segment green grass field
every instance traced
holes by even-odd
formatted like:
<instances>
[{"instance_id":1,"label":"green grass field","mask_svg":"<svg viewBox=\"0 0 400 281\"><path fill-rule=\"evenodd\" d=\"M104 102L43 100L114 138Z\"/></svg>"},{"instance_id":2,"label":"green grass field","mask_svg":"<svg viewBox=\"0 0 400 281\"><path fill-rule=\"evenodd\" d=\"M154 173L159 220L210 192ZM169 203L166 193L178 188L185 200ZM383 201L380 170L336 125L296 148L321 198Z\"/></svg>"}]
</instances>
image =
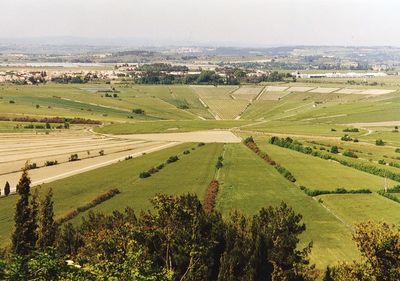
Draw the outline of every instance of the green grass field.
<instances>
[{"instance_id":1,"label":"green grass field","mask_svg":"<svg viewBox=\"0 0 400 281\"><path fill-rule=\"evenodd\" d=\"M217 200L217 208L226 214L234 209L238 209L249 215L256 213L260 208L270 206L276 206L283 201L290 205L297 212L302 214L307 227L307 231L302 237L302 242L306 243L313 240L314 245L311 255L311 259L319 268L323 268L327 265L342 260L350 260L357 257L355 246L351 240L351 231L342 223L327 211L315 200L301 192L296 186L285 179L271 166L270 166L242 144L235 145L227 145L224 157L224 166L220 173L220 180L222 184L220 190Z\"/></svg>"},{"instance_id":2,"label":"green grass field","mask_svg":"<svg viewBox=\"0 0 400 281\"><path fill-rule=\"evenodd\" d=\"M295 177L297 179L296 184L305 186L310 189L329 190L333 190L337 188L356 189L366 188L375 191L383 189L384 183L384 179L378 176L373 175L344 166L338 163L318 158L295 151L290 150L269 144L263 139L258 142L260 148L269 155L276 161L289 170ZM389 185L392 186L399 184L393 181L388 181Z\"/></svg>"},{"instance_id":3,"label":"green grass field","mask_svg":"<svg viewBox=\"0 0 400 281\"><path fill-rule=\"evenodd\" d=\"M357 194L335 195L323 195L318 197L323 200L323 204L347 223L351 225L369 220L380 221L384 221L391 224L400 225L400 204L374 193L375 194Z\"/></svg>"}]
</instances>

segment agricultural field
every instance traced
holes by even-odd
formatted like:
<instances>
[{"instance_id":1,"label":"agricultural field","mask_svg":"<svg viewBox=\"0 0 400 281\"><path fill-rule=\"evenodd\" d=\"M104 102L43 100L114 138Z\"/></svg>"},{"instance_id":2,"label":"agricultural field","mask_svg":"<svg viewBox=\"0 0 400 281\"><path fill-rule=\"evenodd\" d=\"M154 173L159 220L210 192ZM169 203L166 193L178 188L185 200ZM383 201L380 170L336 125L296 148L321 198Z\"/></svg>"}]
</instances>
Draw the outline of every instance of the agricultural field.
<instances>
[{"instance_id":1,"label":"agricultural field","mask_svg":"<svg viewBox=\"0 0 400 281\"><path fill-rule=\"evenodd\" d=\"M151 207L149 200L158 193L175 194L194 193L203 201L209 182L219 180L219 188L214 207L226 218L231 211L238 210L250 218L262 207L277 206L284 201L302 216L307 229L301 236L301 247L312 241L311 261L321 270L340 261L350 261L360 257L351 237L355 224L371 219L400 225L399 211L400 203L380 195L384 189L400 185L400 98L399 94L400 78L374 86L362 85L349 85L346 80L314 80L311 84L301 79L297 82L233 86L141 85L126 83L98 84L52 84L37 86L0 85L0 228L0 245L9 245L16 197L13 193L25 163L34 164L29 171L33 187L44 191L51 187L53 192L56 218L62 218L101 195L113 189L118 189L118 194L66 220L76 225L91 211L108 213L130 206L138 213ZM318 153L308 154L268 143L272 136L284 138L289 137ZM286 170L296 181L290 181L285 173L266 162L242 143L249 135L253 137L260 150ZM11 195L3 196L6 181L11 185ZM170 156L177 156L180 160L166 164ZM337 193L337 189L345 189L347 193ZM332 147L337 147L337 153L331 153ZM400 198L397 193L392 193L393 197ZM353 193L361 190L366 193ZM334 156L334 160L325 157Z\"/></svg>"},{"instance_id":2,"label":"agricultural field","mask_svg":"<svg viewBox=\"0 0 400 281\"><path fill-rule=\"evenodd\" d=\"M329 190L333 190L337 188L355 189L368 188L375 191L382 189L384 185L384 181L381 177L369 174L361 171L350 169L332 161L329 161L308 155L269 144L265 141L259 140L259 147L268 154L276 161L289 170L295 177L297 179L296 184L305 186L310 189ZM394 181L388 181L389 186L394 186L398 184Z\"/></svg>"},{"instance_id":3,"label":"agricultural field","mask_svg":"<svg viewBox=\"0 0 400 281\"><path fill-rule=\"evenodd\" d=\"M312 261L320 268L336 261L345 259L350 260L357 257L355 246L351 241L351 231L344 225L328 212L316 201L302 193L298 187L287 181L272 167L259 158L243 145L227 145L224 155L224 166L221 170L219 179L222 184L220 193L217 199L217 208L226 214L233 210L237 209L249 214L253 214L262 207L271 205L275 206L280 204L283 201L293 207L297 212L301 212L304 220L307 226L307 230L302 239L303 245L312 240L314 243L311 255ZM325 255L328 251L329 255Z\"/></svg>"},{"instance_id":4,"label":"agricultural field","mask_svg":"<svg viewBox=\"0 0 400 281\"><path fill-rule=\"evenodd\" d=\"M323 195L319 196L323 203L322 204L329 208L334 213L342 219L347 225L353 226L358 223L368 220L380 221L384 221L388 223L398 225L400 222L400 208L399 204L376 194L350 194L342 195L336 194L338 195Z\"/></svg>"},{"instance_id":5,"label":"agricultural field","mask_svg":"<svg viewBox=\"0 0 400 281\"><path fill-rule=\"evenodd\" d=\"M74 209L90 201L98 195L112 188L117 188L122 192L115 202L110 201L112 207L124 208L129 205L139 211L148 207L150 198L158 192L197 192L202 197L208 182L215 173L214 163L222 150L222 145L207 145L200 147L195 144L182 144L143 156L136 159L130 159L78 175L76 175L47 184L41 185L40 189L52 188L54 192L54 198L56 207L55 212L58 217L62 216ZM18 197L13 195L1 199L0 209L1 213L0 222L2 226L0 230L0 244L4 245L9 243L10 231L12 227L13 207ZM177 155L181 159L176 163L172 164L149 179L139 179L139 174L144 170L159 165L172 155ZM166 183L162 173L167 174L172 173ZM181 153L186 150L192 151L188 156ZM193 181L194 177L199 182L196 186ZM176 185L177 175L181 184ZM191 168L195 165L196 169ZM123 201L117 200L123 198ZM127 197L123 194L127 193Z\"/></svg>"}]
</instances>

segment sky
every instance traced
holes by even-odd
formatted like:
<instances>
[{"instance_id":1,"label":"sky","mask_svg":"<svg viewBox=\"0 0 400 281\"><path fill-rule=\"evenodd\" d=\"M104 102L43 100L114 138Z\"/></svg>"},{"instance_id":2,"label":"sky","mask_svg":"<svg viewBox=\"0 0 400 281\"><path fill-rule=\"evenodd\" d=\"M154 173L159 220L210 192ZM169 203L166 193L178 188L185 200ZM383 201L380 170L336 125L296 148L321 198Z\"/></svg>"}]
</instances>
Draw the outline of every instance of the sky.
<instances>
[{"instance_id":1,"label":"sky","mask_svg":"<svg viewBox=\"0 0 400 281\"><path fill-rule=\"evenodd\" d=\"M105 39L116 42L127 42L140 44L144 42L157 45L170 44L170 45L192 43L196 44L259 47L265 46L302 45L400 46L400 0L395 0L0 0L0 38L17 38L21 39L51 37L76 37L87 39Z\"/></svg>"}]
</instances>

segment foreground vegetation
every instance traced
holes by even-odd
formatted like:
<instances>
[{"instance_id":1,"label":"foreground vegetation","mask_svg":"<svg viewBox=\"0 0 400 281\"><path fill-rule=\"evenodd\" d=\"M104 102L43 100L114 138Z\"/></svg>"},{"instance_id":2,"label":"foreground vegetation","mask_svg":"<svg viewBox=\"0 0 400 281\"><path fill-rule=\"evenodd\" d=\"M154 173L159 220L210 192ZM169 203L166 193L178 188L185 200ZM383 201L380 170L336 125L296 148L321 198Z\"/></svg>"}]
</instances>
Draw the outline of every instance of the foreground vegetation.
<instances>
[{"instance_id":1,"label":"foreground vegetation","mask_svg":"<svg viewBox=\"0 0 400 281\"><path fill-rule=\"evenodd\" d=\"M88 218L76 227L69 223L62 226L55 222L51 189L41 201L37 192L31 194L29 177L25 169L17 188L19 196L14 217L14 229L11 247L3 251L0 257L0 276L2 280L267 280L316 280L321 274L309 261L308 256L312 247L312 242L302 249L298 247L299 236L306 228L301 216L284 203L276 207L263 208L250 219L236 211L223 219L220 213L203 207L196 195L171 196L157 195L151 201L154 211L143 212L137 217L133 209L127 208L122 212L116 211L111 215L90 213ZM367 222L356 227L353 237L361 253L362 259L351 263L341 263L338 267L327 268L324 274L324 280L397 280L400 276L400 232L393 227L384 223L378 224Z\"/></svg>"}]
</instances>

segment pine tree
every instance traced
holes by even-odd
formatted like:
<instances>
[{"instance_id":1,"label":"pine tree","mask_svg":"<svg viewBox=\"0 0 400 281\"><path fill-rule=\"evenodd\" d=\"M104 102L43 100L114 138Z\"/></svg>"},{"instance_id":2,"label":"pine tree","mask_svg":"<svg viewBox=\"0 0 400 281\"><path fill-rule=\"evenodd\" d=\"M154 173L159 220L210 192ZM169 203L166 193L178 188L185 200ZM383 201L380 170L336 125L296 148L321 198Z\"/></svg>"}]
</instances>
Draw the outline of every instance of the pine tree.
<instances>
[{"instance_id":1,"label":"pine tree","mask_svg":"<svg viewBox=\"0 0 400 281\"><path fill-rule=\"evenodd\" d=\"M41 203L40 210L39 221L39 225L38 238L37 245L39 249L43 250L54 245L57 228L57 226L54 220L54 216L53 203L52 199L53 195L52 189L49 190L44 199Z\"/></svg>"},{"instance_id":2,"label":"pine tree","mask_svg":"<svg viewBox=\"0 0 400 281\"><path fill-rule=\"evenodd\" d=\"M10 194L10 185L8 181L7 181L4 188L4 195L7 196Z\"/></svg>"},{"instance_id":3,"label":"pine tree","mask_svg":"<svg viewBox=\"0 0 400 281\"><path fill-rule=\"evenodd\" d=\"M27 256L34 250L36 242L36 227L35 220L32 215L35 215L35 206L37 203L33 202L30 202L30 185L31 181L25 168L23 171L21 178L16 188L17 192L19 195L19 199L16 205L16 209L14 219L15 223L15 227L14 232L12 236L12 249L13 253L22 256ZM32 203L33 203L33 210L32 207Z\"/></svg>"}]
</instances>

